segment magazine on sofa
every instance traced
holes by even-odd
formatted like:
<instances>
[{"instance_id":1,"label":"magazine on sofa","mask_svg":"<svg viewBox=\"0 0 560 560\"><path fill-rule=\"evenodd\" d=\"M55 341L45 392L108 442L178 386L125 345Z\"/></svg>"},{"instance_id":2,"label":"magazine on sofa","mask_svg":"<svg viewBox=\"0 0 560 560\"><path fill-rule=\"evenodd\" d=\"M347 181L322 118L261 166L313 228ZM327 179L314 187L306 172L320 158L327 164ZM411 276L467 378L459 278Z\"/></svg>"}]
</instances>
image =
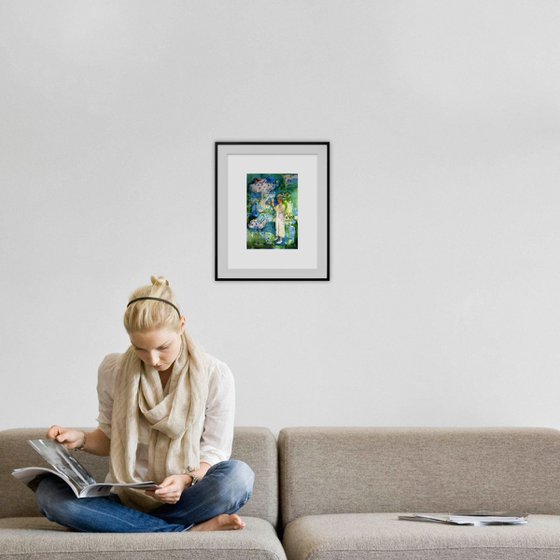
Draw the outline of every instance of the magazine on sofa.
<instances>
[{"instance_id":1,"label":"magazine on sofa","mask_svg":"<svg viewBox=\"0 0 560 560\"><path fill-rule=\"evenodd\" d=\"M447 515L416 514L404 515L399 515L398 519L402 520L441 523L455 525L479 526L502 525L522 525L527 524L528 513L498 512L478 511L480 512L464 512Z\"/></svg>"},{"instance_id":2,"label":"magazine on sofa","mask_svg":"<svg viewBox=\"0 0 560 560\"><path fill-rule=\"evenodd\" d=\"M102 497L108 495L112 487L127 487L148 490L157 489L157 485L152 481L137 483L125 483L97 482L84 466L60 443L46 439L29 440L30 444L53 468L39 467L16 468L11 474L16 478L32 488L32 481L42 474L50 473L56 475L66 482L78 498Z\"/></svg>"}]
</instances>

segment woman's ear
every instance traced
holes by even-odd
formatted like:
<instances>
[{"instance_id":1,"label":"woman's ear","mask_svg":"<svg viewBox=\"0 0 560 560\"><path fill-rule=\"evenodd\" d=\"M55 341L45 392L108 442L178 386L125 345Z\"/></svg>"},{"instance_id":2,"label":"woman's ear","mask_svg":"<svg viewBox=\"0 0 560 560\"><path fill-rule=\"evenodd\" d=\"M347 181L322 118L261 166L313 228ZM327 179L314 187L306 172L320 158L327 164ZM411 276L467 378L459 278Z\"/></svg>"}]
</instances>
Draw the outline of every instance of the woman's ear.
<instances>
[{"instance_id":1,"label":"woman's ear","mask_svg":"<svg viewBox=\"0 0 560 560\"><path fill-rule=\"evenodd\" d=\"M180 320L179 329L179 333L182 334L183 334L185 330L186 318L184 315L181 315Z\"/></svg>"}]
</instances>

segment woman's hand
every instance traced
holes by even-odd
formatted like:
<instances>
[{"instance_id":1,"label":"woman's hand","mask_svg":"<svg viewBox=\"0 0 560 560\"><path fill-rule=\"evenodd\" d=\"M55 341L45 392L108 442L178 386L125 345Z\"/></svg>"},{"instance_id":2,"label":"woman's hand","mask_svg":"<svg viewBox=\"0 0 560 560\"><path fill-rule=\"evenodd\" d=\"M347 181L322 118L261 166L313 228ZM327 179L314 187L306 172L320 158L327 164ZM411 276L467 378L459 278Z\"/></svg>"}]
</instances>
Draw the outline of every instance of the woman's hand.
<instances>
[{"instance_id":1,"label":"woman's hand","mask_svg":"<svg viewBox=\"0 0 560 560\"><path fill-rule=\"evenodd\" d=\"M61 427L57 425L52 425L46 434L48 439L54 440L64 445L68 449L75 449L85 445L86 435L83 431Z\"/></svg>"},{"instance_id":2,"label":"woman's hand","mask_svg":"<svg viewBox=\"0 0 560 560\"><path fill-rule=\"evenodd\" d=\"M178 502L184 489L189 485L192 479L189 475L171 475L164 479L157 490L153 491L146 491L147 494L159 501L165 503L174 504Z\"/></svg>"}]
</instances>

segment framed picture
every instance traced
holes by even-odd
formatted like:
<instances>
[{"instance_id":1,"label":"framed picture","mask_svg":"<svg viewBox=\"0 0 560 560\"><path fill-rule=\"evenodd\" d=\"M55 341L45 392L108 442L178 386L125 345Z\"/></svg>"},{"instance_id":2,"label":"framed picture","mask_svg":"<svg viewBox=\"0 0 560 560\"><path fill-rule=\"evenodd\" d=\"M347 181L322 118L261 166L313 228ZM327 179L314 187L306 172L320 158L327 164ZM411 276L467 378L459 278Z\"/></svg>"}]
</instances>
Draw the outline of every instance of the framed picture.
<instances>
[{"instance_id":1,"label":"framed picture","mask_svg":"<svg viewBox=\"0 0 560 560\"><path fill-rule=\"evenodd\" d=\"M329 280L329 142L215 142L215 280Z\"/></svg>"}]
</instances>

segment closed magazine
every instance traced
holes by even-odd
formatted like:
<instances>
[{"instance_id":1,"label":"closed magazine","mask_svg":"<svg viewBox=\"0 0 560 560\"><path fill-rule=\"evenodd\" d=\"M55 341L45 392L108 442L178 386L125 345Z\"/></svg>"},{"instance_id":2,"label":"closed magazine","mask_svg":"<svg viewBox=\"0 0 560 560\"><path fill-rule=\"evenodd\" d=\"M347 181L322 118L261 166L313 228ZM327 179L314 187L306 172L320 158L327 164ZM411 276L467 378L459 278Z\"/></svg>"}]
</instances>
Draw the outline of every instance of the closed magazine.
<instances>
[{"instance_id":1,"label":"closed magazine","mask_svg":"<svg viewBox=\"0 0 560 560\"><path fill-rule=\"evenodd\" d=\"M427 522L440 523L454 525L477 526L508 525L523 525L528 523L528 513L506 512L485 512L462 512L445 515L433 514L418 514L400 515L397 517L401 520Z\"/></svg>"},{"instance_id":2,"label":"closed magazine","mask_svg":"<svg viewBox=\"0 0 560 560\"><path fill-rule=\"evenodd\" d=\"M50 473L55 475L68 484L78 498L100 497L109 495L111 487L125 487L149 490L157 489L157 484L152 481L136 483L123 483L97 482L85 467L60 443L46 439L29 440L30 444L52 468L42 467L28 467L15 469L12 473L14 477L33 489L33 481L39 476Z\"/></svg>"}]
</instances>

